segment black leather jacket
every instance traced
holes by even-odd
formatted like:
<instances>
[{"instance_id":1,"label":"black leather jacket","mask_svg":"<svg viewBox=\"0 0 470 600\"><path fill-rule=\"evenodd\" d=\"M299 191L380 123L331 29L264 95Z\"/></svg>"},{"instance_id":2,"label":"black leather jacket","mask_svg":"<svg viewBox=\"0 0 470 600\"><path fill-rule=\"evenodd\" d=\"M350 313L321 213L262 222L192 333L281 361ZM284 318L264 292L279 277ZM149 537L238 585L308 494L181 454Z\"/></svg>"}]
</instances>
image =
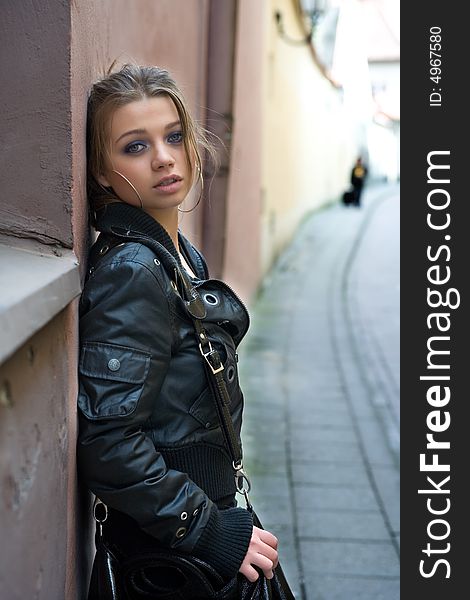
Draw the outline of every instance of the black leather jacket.
<instances>
[{"instance_id":1,"label":"black leather jacket","mask_svg":"<svg viewBox=\"0 0 470 600\"><path fill-rule=\"evenodd\" d=\"M252 516L244 509L236 507L233 471L207 380L192 321L181 297L174 271L179 259L173 244L163 228L139 209L123 204L108 205L96 225L101 232L91 251L87 277L80 303L79 422L78 457L80 474L89 488L110 507L130 517L159 544L201 557L228 577L237 572L247 550L252 530ZM194 283L201 295L207 311L203 323L213 345L217 347L224 361L224 376L231 398L231 413L238 436L241 428L243 397L238 381L236 348L248 329L249 319L246 309L234 292L225 283L209 278L203 256L179 233L180 248L197 277ZM127 241L138 236L142 241Z\"/></svg>"}]
</instances>

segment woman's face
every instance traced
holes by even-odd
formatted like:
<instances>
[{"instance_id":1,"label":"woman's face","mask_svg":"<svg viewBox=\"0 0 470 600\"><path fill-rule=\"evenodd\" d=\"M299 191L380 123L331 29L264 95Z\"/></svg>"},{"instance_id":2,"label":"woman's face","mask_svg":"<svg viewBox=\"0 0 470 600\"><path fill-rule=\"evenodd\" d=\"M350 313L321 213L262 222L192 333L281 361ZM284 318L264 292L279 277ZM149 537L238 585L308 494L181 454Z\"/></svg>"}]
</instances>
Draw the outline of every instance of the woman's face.
<instances>
[{"instance_id":1,"label":"woman's face","mask_svg":"<svg viewBox=\"0 0 470 600\"><path fill-rule=\"evenodd\" d=\"M110 136L108 142L109 154L106 160L105 172L99 175L98 182L105 186L111 186L119 198L127 203L140 207L141 203L135 191L125 178L129 180L136 189L141 199L144 210L151 212L176 208L182 203L192 186L192 177L185 150L181 125L176 107L168 96L159 96L134 101L115 110L111 115Z\"/></svg>"}]
</instances>

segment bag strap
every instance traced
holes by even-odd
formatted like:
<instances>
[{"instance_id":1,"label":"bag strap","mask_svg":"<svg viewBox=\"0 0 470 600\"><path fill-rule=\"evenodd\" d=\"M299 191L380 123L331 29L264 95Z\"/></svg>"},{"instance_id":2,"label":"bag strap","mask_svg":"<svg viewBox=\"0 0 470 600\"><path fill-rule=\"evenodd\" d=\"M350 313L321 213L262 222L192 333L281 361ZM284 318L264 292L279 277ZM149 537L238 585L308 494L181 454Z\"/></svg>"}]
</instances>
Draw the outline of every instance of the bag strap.
<instances>
[{"instance_id":1,"label":"bag strap","mask_svg":"<svg viewBox=\"0 0 470 600\"><path fill-rule=\"evenodd\" d=\"M251 489L251 484L243 469L243 465L241 444L235 431L230 411L230 396L222 373L224 368L219 352L212 345L200 318L195 317L193 312L188 311L192 319L200 352L204 360L205 371L220 424L232 462L237 492L243 495L248 509L252 509L248 494ZM199 295L198 291L194 288L188 276L180 271L179 274L185 285L191 288L190 298L194 292Z\"/></svg>"},{"instance_id":2,"label":"bag strap","mask_svg":"<svg viewBox=\"0 0 470 600\"><path fill-rule=\"evenodd\" d=\"M206 316L206 311L198 290L194 287L190 278L186 271L176 266L174 270L182 284L177 289L182 288L182 296L193 324L199 349L204 361L204 367L219 421L232 462L237 492L244 496L247 509L251 511L252 507L248 495L251 488L251 484L243 469L242 452L240 441L235 431L230 411L230 397L222 374L224 367L217 349L212 346L208 335L202 323L202 319Z\"/></svg>"}]
</instances>

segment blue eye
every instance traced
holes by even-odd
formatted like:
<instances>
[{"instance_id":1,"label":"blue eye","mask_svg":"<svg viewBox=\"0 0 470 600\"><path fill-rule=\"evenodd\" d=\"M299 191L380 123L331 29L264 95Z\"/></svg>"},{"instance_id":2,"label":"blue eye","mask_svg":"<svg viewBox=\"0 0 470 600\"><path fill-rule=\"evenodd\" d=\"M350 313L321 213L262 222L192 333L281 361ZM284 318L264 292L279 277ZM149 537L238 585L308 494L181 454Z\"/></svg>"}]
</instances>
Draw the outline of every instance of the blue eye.
<instances>
[{"instance_id":1,"label":"blue eye","mask_svg":"<svg viewBox=\"0 0 470 600\"><path fill-rule=\"evenodd\" d=\"M126 146L124 151L127 153L140 153L146 146L144 143L140 142L134 142Z\"/></svg>"},{"instance_id":2,"label":"blue eye","mask_svg":"<svg viewBox=\"0 0 470 600\"><path fill-rule=\"evenodd\" d=\"M182 132L178 131L179 132L175 132L169 135L167 139L169 143L173 144L177 144L181 143L183 139L183 135Z\"/></svg>"}]
</instances>

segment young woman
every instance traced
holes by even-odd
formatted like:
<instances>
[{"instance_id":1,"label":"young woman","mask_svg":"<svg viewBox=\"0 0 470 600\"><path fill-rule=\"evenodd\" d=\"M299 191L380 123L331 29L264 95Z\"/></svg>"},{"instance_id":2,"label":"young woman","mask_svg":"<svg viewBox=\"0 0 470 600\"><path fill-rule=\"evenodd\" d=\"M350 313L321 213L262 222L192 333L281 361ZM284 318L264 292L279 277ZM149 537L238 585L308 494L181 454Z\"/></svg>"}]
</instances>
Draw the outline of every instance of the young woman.
<instances>
[{"instance_id":1,"label":"young woman","mask_svg":"<svg viewBox=\"0 0 470 600\"><path fill-rule=\"evenodd\" d=\"M167 71L159 68L126 65L93 85L88 105L88 189L93 225L101 233L91 249L87 278L80 303L79 424L78 456L80 475L91 491L107 505L106 536L127 556L155 548L167 548L204 559L228 580L240 572L250 581L258 579L257 567L270 579L278 562L277 539L269 532L254 526L250 512L236 506L233 467L222 433L193 324L184 302L184 280L196 289L204 305L203 324L211 343L223 357L223 376L230 395L230 413L239 438L242 418L243 396L238 384L236 347L248 329L249 317L241 301L225 283L210 279L203 256L178 230L180 208L193 187L202 183L201 147L211 151L207 138L190 115L181 92Z\"/></svg>"}]
</instances>

